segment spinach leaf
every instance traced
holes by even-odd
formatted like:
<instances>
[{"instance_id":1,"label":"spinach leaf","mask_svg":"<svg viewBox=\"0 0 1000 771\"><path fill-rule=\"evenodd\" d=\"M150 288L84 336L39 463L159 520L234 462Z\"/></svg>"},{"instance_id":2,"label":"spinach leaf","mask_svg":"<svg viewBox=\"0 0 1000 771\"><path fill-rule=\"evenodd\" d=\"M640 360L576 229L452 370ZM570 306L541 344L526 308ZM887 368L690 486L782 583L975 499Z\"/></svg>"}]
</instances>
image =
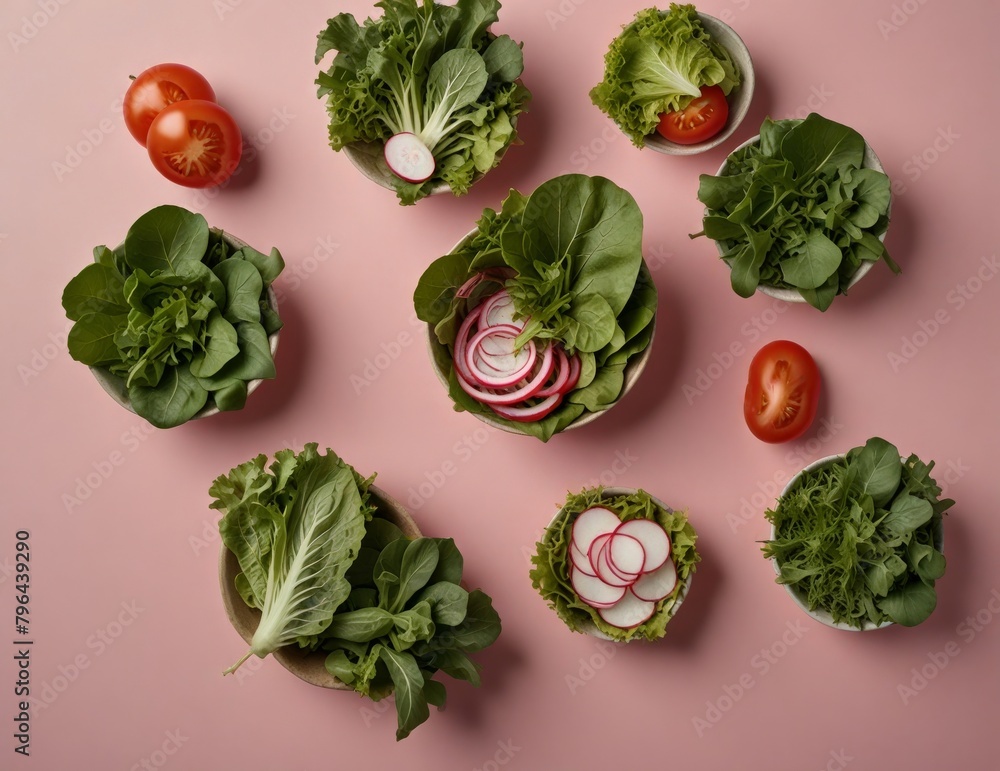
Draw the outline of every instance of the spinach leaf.
<instances>
[{"instance_id":1,"label":"spinach leaf","mask_svg":"<svg viewBox=\"0 0 1000 771\"><path fill-rule=\"evenodd\" d=\"M209 228L204 217L175 206L159 206L141 216L130 228L125 239L126 262L134 269L141 269L151 274L157 271L174 271L185 262L201 262L208 246Z\"/></svg>"},{"instance_id":2,"label":"spinach leaf","mask_svg":"<svg viewBox=\"0 0 1000 771\"><path fill-rule=\"evenodd\" d=\"M379 649L379 656L388 668L393 681L398 724L396 735L397 741L407 738L413 728L427 720L429 716L427 700L423 693L424 677L412 655L395 651L388 647L382 645Z\"/></svg>"}]
</instances>

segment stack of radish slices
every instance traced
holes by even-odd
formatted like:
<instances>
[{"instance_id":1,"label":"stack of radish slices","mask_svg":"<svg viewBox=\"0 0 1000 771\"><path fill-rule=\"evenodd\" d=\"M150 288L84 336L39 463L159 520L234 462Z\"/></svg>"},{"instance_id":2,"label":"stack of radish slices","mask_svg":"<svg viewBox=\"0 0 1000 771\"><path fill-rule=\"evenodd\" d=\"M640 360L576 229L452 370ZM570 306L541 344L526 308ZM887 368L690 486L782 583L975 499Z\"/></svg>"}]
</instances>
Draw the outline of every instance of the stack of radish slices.
<instances>
[{"instance_id":1,"label":"stack of radish slices","mask_svg":"<svg viewBox=\"0 0 1000 771\"><path fill-rule=\"evenodd\" d=\"M454 365L459 385L471 397L488 406L498 415L512 421L527 422L540 420L557 408L565 397L577 384L581 369L579 355L567 355L559 342L540 343L530 340L518 349L514 342L523 329L527 319L515 320L514 302L506 290L501 290L487 298L467 315L458 331L454 347Z\"/></svg>"},{"instance_id":2,"label":"stack of radish slices","mask_svg":"<svg viewBox=\"0 0 1000 771\"><path fill-rule=\"evenodd\" d=\"M671 542L663 527L651 519L634 519L623 523L615 512L603 507L593 507L582 512L573 523L569 547L570 583L582 601L594 608L605 622L614 627L629 629L645 623L655 612L657 602L669 596L677 586L677 573L671 558Z\"/></svg>"}]
</instances>

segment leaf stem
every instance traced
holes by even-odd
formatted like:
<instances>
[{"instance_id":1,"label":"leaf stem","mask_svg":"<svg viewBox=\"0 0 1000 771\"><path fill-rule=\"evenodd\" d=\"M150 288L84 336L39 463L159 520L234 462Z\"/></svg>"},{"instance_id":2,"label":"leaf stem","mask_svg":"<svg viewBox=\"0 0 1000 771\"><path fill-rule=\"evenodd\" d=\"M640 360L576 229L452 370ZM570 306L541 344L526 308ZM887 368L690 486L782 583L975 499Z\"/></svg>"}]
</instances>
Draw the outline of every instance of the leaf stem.
<instances>
[{"instance_id":1,"label":"leaf stem","mask_svg":"<svg viewBox=\"0 0 1000 771\"><path fill-rule=\"evenodd\" d=\"M253 653L253 650L248 650L246 654L241 658L232 666L224 671L222 672L223 676L227 675L232 674L241 666L246 662Z\"/></svg>"}]
</instances>

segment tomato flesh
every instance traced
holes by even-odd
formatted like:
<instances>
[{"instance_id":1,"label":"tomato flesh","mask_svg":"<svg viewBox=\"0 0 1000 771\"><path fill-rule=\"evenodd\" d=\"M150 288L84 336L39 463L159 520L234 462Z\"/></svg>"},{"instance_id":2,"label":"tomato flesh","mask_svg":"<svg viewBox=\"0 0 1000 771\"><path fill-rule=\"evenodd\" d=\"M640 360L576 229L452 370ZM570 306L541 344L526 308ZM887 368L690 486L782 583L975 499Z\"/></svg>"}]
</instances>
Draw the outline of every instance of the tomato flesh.
<instances>
[{"instance_id":1,"label":"tomato flesh","mask_svg":"<svg viewBox=\"0 0 1000 771\"><path fill-rule=\"evenodd\" d=\"M744 401L744 416L748 427L755 437L768 443L779 443L798 438L809 428L815 418L820 392L820 374L813 358L802 346L790 341L779 340L769 343L760 349L751 362Z\"/></svg>"},{"instance_id":2,"label":"tomato flesh","mask_svg":"<svg viewBox=\"0 0 1000 771\"><path fill-rule=\"evenodd\" d=\"M665 139L678 144L695 144L705 141L720 132L727 123L729 111L728 103L720 86L706 86L701 89L701 95L692 100L690 104L682 110L664 113L660 117L660 121L657 130Z\"/></svg>"},{"instance_id":3,"label":"tomato flesh","mask_svg":"<svg viewBox=\"0 0 1000 771\"><path fill-rule=\"evenodd\" d=\"M192 68L177 63L167 63L148 68L133 80L124 97L123 112L127 129L140 144L146 146L149 129L156 116L169 105L186 100L197 100L216 101L214 90L205 78Z\"/></svg>"},{"instance_id":4,"label":"tomato flesh","mask_svg":"<svg viewBox=\"0 0 1000 771\"><path fill-rule=\"evenodd\" d=\"M168 106L152 122L147 141L147 147L151 161L160 173L177 184L189 187L201 188L220 184L228 179L237 168L242 152L242 136L236 122L227 111L215 103L201 100L185 100Z\"/></svg>"}]
</instances>

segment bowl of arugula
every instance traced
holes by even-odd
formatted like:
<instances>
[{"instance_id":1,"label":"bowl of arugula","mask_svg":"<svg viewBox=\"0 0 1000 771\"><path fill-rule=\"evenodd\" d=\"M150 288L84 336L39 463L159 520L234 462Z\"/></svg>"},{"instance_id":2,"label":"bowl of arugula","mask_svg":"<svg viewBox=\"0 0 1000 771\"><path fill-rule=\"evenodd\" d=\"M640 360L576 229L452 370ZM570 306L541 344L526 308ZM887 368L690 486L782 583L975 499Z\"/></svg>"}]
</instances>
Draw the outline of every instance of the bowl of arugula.
<instances>
[{"instance_id":1,"label":"bowl of arugula","mask_svg":"<svg viewBox=\"0 0 1000 771\"><path fill-rule=\"evenodd\" d=\"M413 296L417 317L428 324L428 341L432 362L455 407L498 429L548 441L555 433L589 424L617 404L639 379L648 361L654 334L657 303L657 290L641 253L642 215L632 195L606 178L572 174L546 181L527 197L512 189L499 212L486 208L475 229L423 273Z\"/></svg>"},{"instance_id":2,"label":"bowl of arugula","mask_svg":"<svg viewBox=\"0 0 1000 771\"><path fill-rule=\"evenodd\" d=\"M274 360L282 324L277 311L277 299L271 285L285 265L276 248L266 256L235 237L209 227L203 216L175 206L160 206L143 215L130 228L124 242L114 249L96 246L93 261L68 283L61 299L68 317L75 322L67 340L72 358L88 365L100 385L117 403L162 429L223 411L240 409L262 380L275 377Z\"/></svg>"},{"instance_id":3,"label":"bowl of arugula","mask_svg":"<svg viewBox=\"0 0 1000 771\"><path fill-rule=\"evenodd\" d=\"M759 135L742 144L726 159L715 176L701 175L698 199L706 206L702 231L691 237L706 236L715 241L720 258L729 266L732 289L743 298L758 292L788 302L805 302L824 312L838 295L847 293L881 259L895 274L901 271L883 246L891 215L891 183L873 149L856 130L813 113L803 120L765 120Z\"/></svg>"},{"instance_id":4,"label":"bowl of arugula","mask_svg":"<svg viewBox=\"0 0 1000 771\"><path fill-rule=\"evenodd\" d=\"M943 514L955 502L940 497L942 491L930 474L935 463L923 463L917 456L901 457L895 446L877 437L845 454L825 457L805 467L786 485L774 509L765 513L772 526L770 540L764 542L763 554L772 561L777 578L798 606L814 619L833 628L851 631L867 631L897 624L909 627L924 622L936 607L935 581L944 574L946 562L943 553Z\"/></svg>"},{"instance_id":5,"label":"bowl of arugula","mask_svg":"<svg viewBox=\"0 0 1000 771\"><path fill-rule=\"evenodd\" d=\"M533 556L530 576L533 586L569 629L609 641L658 640L665 635L668 622L674 617L688 594L699 557L696 547L697 536L685 511L677 511L641 489L610 487L586 489L576 494L571 493L550 522Z\"/></svg>"},{"instance_id":6,"label":"bowl of arugula","mask_svg":"<svg viewBox=\"0 0 1000 771\"><path fill-rule=\"evenodd\" d=\"M318 65L330 51L338 52L331 66L317 76L318 98L325 99L329 118L329 143L336 152L342 150L365 177L396 192L401 204L412 204L425 196L449 192L459 196L500 162L508 147L517 141L516 120L531 95L519 80L524 66L521 46L507 35L494 35L489 29L498 19L499 4L490 0L473 0L449 6L429 2L419 5L411 0L393 0L381 4L383 16L359 24L351 14L341 12L318 36L315 60Z\"/></svg>"},{"instance_id":7,"label":"bowl of arugula","mask_svg":"<svg viewBox=\"0 0 1000 771\"><path fill-rule=\"evenodd\" d=\"M479 685L479 668L468 656L494 643L502 628L489 596L479 590L468 590L463 581L464 561L452 538L425 538L404 508L329 449L321 454L313 442L298 453L288 449L277 452L271 465L263 454L218 477L210 488L211 507L224 513L218 525L223 544L219 563L220 586L227 617L250 649L222 674L235 673L252 656L273 656L283 667L305 682L328 689L356 692L376 701L395 693L397 708L397 741L429 717L429 705L443 707L446 686L435 678L439 672Z\"/></svg>"},{"instance_id":8,"label":"bowl of arugula","mask_svg":"<svg viewBox=\"0 0 1000 771\"><path fill-rule=\"evenodd\" d=\"M666 12L654 7L637 12L635 17L612 42L605 57L604 79L590 93L592 102L610 117L638 148L648 147L666 155L691 155L706 152L729 139L746 116L753 96L755 77L751 56L744 42L734 30L719 19L697 12L694 6L673 3Z\"/></svg>"}]
</instances>

